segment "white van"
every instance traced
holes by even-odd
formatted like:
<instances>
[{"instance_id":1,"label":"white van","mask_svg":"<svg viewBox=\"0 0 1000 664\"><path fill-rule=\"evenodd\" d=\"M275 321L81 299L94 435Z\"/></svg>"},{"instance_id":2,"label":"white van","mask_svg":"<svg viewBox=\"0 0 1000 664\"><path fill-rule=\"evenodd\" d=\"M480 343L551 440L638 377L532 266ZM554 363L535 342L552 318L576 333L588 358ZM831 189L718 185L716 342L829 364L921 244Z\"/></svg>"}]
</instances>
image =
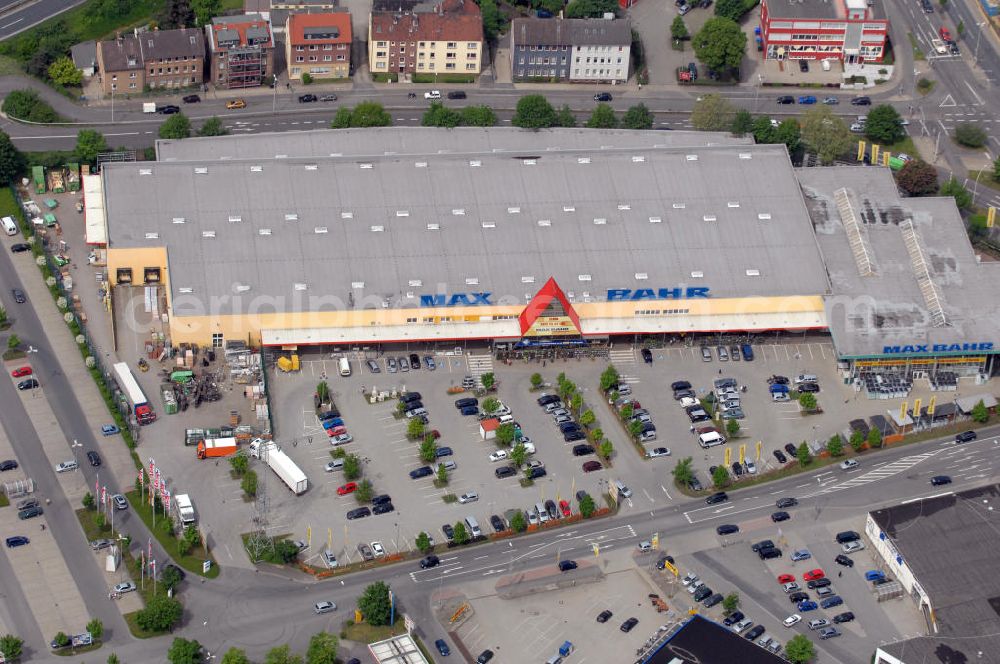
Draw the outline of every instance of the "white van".
<instances>
[{"instance_id":1,"label":"white van","mask_svg":"<svg viewBox=\"0 0 1000 664\"><path fill-rule=\"evenodd\" d=\"M544 523L548 521L549 517L548 510L546 509L544 504L540 502L535 504L535 511L538 515L540 522Z\"/></svg>"},{"instance_id":2,"label":"white van","mask_svg":"<svg viewBox=\"0 0 1000 664\"><path fill-rule=\"evenodd\" d=\"M7 235L11 236L16 235L17 231L17 225L13 218L8 216L4 216L1 221L3 228Z\"/></svg>"},{"instance_id":3,"label":"white van","mask_svg":"<svg viewBox=\"0 0 1000 664\"><path fill-rule=\"evenodd\" d=\"M482 532L478 523L476 519L471 516L467 516L464 520L469 533L473 538L482 536Z\"/></svg>"},{"instance_id":4,"label":"white van","mask_svg":"<svg viewBox=\"0 0 1000 664\"><path fill-rule=\"evenodd\" d=\"M720 433L714 431L701 434L699 434L699 444L704 448L709 448L713 446L725 444L726 440Z\"/></svg>"},{"instance_id":5,"label":"white van","mask_svg":"<svg viewBox=\"0 0 1000 664\"><path fill-rule=\"evenodd\" d=\"M797 375L794 380L795 384L808 383L813 383L818 382L817 376L812 374L804 374L806 373Z\"/></svg>"},{"instance_id":6,"label":"white van","mask_svg":"<svg viewBox=\"0 0 1000 664\"><path fill-rule=\"evenodd\" d=\"M340 375L346 377L351 375L351 369L349 361L346 357L341 357L339 360L339 369Z\"/></svg>"},{"instance_id":7,"label":"white van","mask_svg":"<svg viewBox=\"0 0 1000 664\"><path fill-rule=\"evenodd\" d=\"M506 414L499 416L498 420L500 424L505 424L514 422L514 417L510 414Z\"/></svg>"}]
</instances>

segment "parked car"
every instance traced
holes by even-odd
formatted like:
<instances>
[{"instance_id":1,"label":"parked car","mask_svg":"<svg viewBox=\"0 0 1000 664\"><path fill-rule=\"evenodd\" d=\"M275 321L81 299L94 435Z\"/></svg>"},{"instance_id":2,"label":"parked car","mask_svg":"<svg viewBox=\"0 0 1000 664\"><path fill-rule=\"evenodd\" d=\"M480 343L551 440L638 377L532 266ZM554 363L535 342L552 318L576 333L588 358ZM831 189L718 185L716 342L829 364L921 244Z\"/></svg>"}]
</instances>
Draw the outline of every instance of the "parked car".
<instances>
[{"instance_id":1,"label":"parked car","mask_svg":"<svg viewBox=\"0 0 1000 664\"><path fill-rule=\"evenodd\" d=\"M183 97L182 100L185 103L197 103L201 101L200 96L196 94L192 94Z\"/></svg>"},{"instance_id":2,"label":"parked car","mask_svg":"<svg viewBox=\"0 0 1000 664\"><path fill-rule=\"evenodd\" d=\"M849 557L843 554L838 554L835 559L835 562L841 565L849 568L854 566L854 561Z\"/></svg>"},{"instance_id":3,"label":"parked car","mask_svg":"<svg viewBox=\"0 0 1000 664\"><path fill-rule=\"evenodd\" d=\"M247 105L244 99L240 98L236 98L238 99L231 100L226 103L226 108L231 110L234 109L241 109L246 108Z\"/></svg>"},{"instance_id":4,"label":"parked car","mask_svg":"<svg viewBox=\"0 0 1000 664\"><path fill-rule=\"evenodd\" d=\"M320 97L320 102L328 102L337 101L337 94L328 94Z\"/></svg>"},{"instance_id":5,"label":"parked car","mask_svg":"<svg viewBox=\"0 0 1000 664\"><path fill-rule=\"evenodd\" d=\"M304 94L299 96L298 99L299 103L309 103L318 101L317 95L309 93L311 94Z\"/></svg>"},{"instance_id":6,"label":"parked car","mask_svg":"<svg viewBox=\"0 0 1000 664\"><path fill-rule=\"evenodd\" d=\"M181 109L175 105L163 105L165 106L158 107L155 111L159 114L169 115L179 113Z\"/></svg>"},{"instance_id":7,"label":"parked car","mask_svg":"<svg viewBox=\"0 0 1000 664\"><path fill-rule=\"evenodd\" d=\"M94 451L87 451L86 455L89 462L92 467L99 467L102 465L102 461L98 453Z\"/></svg>"},{"instance_id":8,"label":"parked car","mask_svg":"<svg viewBox=\"0 0 1000 664\"><path fill-rule=\"evenodd\" d=\"M41 385L38 380L34 378L30 378L23 381L17 382L17 389L21 391L31 390L37 388Z\"/></svg>"},{"instance_id":9,"label":"parked car","mask_svg":"<svg viewBox=\"0 0 1000 664\"><path fill-rule=\"evenodd\" d=\"M314 604L314 612L317 614L323 614L331 612L336 609L336 603L329 601L322 601Z\"/></svg>"},{"instance_id":10,"label":"parked car","mask_svg":"<svg viewBox=\"0 0 1000 664\"><path fill-rule=\"evenodd\" d=\"M786 95L780 96L776 100L778 104L786 105L795 103L795 98L790 95Z\"/></svg>"},{"instance_id":11,"label":"parked car","mask_svg":"<svg viewBox=\"0 0 1000 664\"><path fill-rule=\"evenodd\" d=\"M5 542L8 549L22 546L26 545L30 543L30 539L25 536L14 536L6 538Z\"/></svg>"},{"instance_id":12,"label":"parked car","mask_svg":"<svg viewBox=\"0 0 1000 664\"><path fill-rule=\"evenodd\" d=\"M776 523L785 521L790 519L790 514L785 511L779 511L771 514L771 518L772 522Z\"/></svg>"},{"instance_id":13,"label":"parked car","mask_svg":"<svg viewBox=\"0 0 1000 664\"><path fill-rule=\"evenodd\" d=\"M15 288L12 291L12 295L16 303L26 303L26 297L23 291L19 289Z\"/></svg>"},{"instance_id":14,"label":"parked car","mask_svg":"<svg viewBox=\"0 0 1000 664\"><path fill-rule=\"evenodd\" d=\"M604 610L597 616L596 621L599 623L605 623L613 616L613 612L609 610Z\"/></svg>"},{"instance_id":15,"label":"parked car","mask_svg":"<svg viewBox=\"0 0 1000 664\"><path fill-rule=\"evenodd\" d=\"M463 91L450 91L446 94L448 99L467 99L467 94Z\"/></svg>"},{"instance_id":16,"label":"parked car","mask_svg":"<svg viewBox=\"0 0 1000 664\"><path fill-rule=\"evenodd\" d=\"M960 433L955 436L955 443L960 444L973 441L977 439L977 433L971 430Z\"/></svg>"},{"instance_id":17,"label":"parked car","mask_svg":"<svg viewBox=\"0 0 1000 664\"><path fill-rule=\"evenodd\" d=\"M77 463L74 459L73 461L69 461L61 462L55 466L55 473L61 473L70 472L75 470L79 467Z\"/></svg>"},{"instance_id":18,"label":"parked car","mask_svg":"<svg viewBox=\"0 0 1000 664\"><path fill-rule=\"evenodd\" d=\"M435 642L435 646L441 656L450 656L450 649L446 642L442 639L437 639Z\"/></svg>"},{"instance_id":19,"label":"parked car","mask_svg":"<svg viewBox=\"0 0 1000 664\"><path fill-rule=\"evenodd\" d=\"M0 463L0 471L6 471L13 470L18 468L18 462L15 460L5 460Z\"/></svg>"},{"instance_id":20,"label":"parked car","mask_svg":"<svg viewBox=\"0 0 1000 664\"><path fill-rule=\"evenodd\" d=\"M600 102L609 102L613 100L612 94L606 92L602 92L594 95L594 100Z\"/></svg>"},{"instance_id":21,"label":"parked car","mask_svg":"<svg viewBox=\"0 0 1000 664\"><path fill-rule=\"evenodd\" d=\"M424 98L427 100L435 100L441 98L441 92L438 90L432 90L424 93Z\"/></svg>"},{"instance_id":22,"label":"parked car","mask_svg":"<svg viewBox=\"0 0 1000 664\"><path fill-rule=\"evenodd\" d=\"M870 97L866 96L860 96L851 99L851 105L864 106L871 106L871 101Z\"/></svg>"},{"instance_id":23,"label":"parked car","mask_svg":"<svg viewBox=\"0 0 1000 664\"><path fill-rule=\"evenodd\" d=\"M807 95L798 97L798 104L811 105L817 103L817 98L812 95ZM803 59L800 63L806 63Z\"/></svg>"}]
</instances>

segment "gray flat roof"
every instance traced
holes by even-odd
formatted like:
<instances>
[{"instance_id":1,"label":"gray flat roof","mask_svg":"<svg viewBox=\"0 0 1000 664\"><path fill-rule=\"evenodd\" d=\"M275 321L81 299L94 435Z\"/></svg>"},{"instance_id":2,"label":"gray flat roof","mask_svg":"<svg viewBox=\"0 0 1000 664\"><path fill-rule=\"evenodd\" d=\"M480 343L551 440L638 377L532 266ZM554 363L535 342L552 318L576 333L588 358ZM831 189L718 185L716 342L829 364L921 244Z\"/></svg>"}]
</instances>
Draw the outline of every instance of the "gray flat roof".
<instances>
[{"instance_id":1,"label":"gray flat roof","mask_svg":"<svg viewBox=\"0 0 1000 664\"><path fill-rule=\"evenodd\" d=\"M939 626L939 634L903 641L882 648L908 662L998 662L1000 657L1000 558L995 554L1000 545L1000 534L995 527L1000 501L1000 486L991 485L871 512L872 519L892 540L917 581L929 597ZM981 651L985 658L976 657Z\"/></svg>"},{"instance_id":2,"label":"gray flat roof","mask_svg":"<svg viewBox=\"0 0 1000 664\"><path fill-rule=\"evenodd\" d=\"M785 19L835 19L846 20L846 12L844 6L844 0L767 0L768 15L770 21ZM868 20L882 20L886 16L882 4L882 0L872 0L867 3Z\"/></svg>"},{"instance_id":3,"label":"gray flat roof","mask_svg":"<svg viewBox=\"0 0 1000 664\"><path fill-rule=\"evenodd\" d=\"M826 317L840 357L862 357L882 354L885 346L912 347L910 355L942 354L948 350L933 351L936 344L959 354L956 344L1000 341L1000 322L997 317L995 282L1000 273L1000 263L980 263L972 248L953 198L900 198L889 169L858 166L808 168L797 171L833 290L826 300ZM862 277L834 193L845 188L874 274ZM934 286L945 322L943 326L934 321L906 241L907 222L912 222L930 281ZM927 345L926 353L919 346Z\"/></svg>"},{"instance_id":4,"label":"gray flat roof","mask_svg":"<svg viewBox=\"0 0 1000 664\"><path fill-rule=\"evenodd\" d=\"M705 286L714 298L825 294L830 287L785 146L653 147L675 132L567 132L558 142L570 146L575 138L590 144L635 143L633 148L539 150L545 132L492 129L468 132L499 146L505 134L518 150L495 152L474 144L472 153L383 154L395 132L371 131L362 148L379 156L231 160L192 162L110 164L104 170L110 248L167 245L174 315L199 314L198 306L220 314L244 312L263 296L274 299L277 311L343 309L345 301L392 307L418 307L421 294L489 291L500 304L524 304L551 275L575 301L604 301L607 289ZM525 136L533 137L533 150L519 148ZM308 300L321 294L335 301L323 304Z\"/></svg>"}]
</instances>

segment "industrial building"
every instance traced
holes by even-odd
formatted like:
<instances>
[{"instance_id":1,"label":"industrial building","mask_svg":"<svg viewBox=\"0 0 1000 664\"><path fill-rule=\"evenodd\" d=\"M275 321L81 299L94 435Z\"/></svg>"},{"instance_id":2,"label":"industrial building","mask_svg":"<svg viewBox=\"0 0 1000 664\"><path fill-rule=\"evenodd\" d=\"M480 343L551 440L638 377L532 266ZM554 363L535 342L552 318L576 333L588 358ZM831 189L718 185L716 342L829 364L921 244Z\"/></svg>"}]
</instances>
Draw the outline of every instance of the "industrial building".
<instances>
[{"instance_id":1,"label":"industrial building","mask_svg":"<svg viewBox=\"0 0 1000 664\"><path fill-rule=\"evenodd\" d=\"M654 647L649 654L637 660L637 664L731 664L735 662L742 664L781 664L787 661L768 648L763 647L722 625L696 614L666 633L663 641ZM787 634L782 633L782 639L787 638Z\"/></svg>"},{"instance_id":2,"label":"industrial building","mask_svg":"<svg viewBox=\"0 0 1000 664\"><path fill-rule=\"evenodd\" d=\"M831 0L803 2L780 0L762 0L759 50L763 50L767 59L786 60L838 60L848 65L859 65L882 62L885 58L889 23L881 0Z\"/></svg>"},{"instance_id":3,"label":"industrial building","mask_svg":"<svg viewBox=\"0 0 1000 664\"><path fill-rule=\"evenodd\" d=\"M857 167L794 170L783 145L753 145L749 140L707 133L570 129L529 132L506 128L390 128L251 135L159 142L157 163L108 164L102 171L103 227L88 222L105 246L111 284L162 287L171 342L221 345L230 338L273 347L408 345L461 345L474 340L506 347L599 346L616 337L697 337L722 332L773 334L806 330L829 331L846 374L869 372L991 374L999 323L986 315L998 266L978 263L952 199L900 199L888 169Z\"/></svg>"}]
</instances>

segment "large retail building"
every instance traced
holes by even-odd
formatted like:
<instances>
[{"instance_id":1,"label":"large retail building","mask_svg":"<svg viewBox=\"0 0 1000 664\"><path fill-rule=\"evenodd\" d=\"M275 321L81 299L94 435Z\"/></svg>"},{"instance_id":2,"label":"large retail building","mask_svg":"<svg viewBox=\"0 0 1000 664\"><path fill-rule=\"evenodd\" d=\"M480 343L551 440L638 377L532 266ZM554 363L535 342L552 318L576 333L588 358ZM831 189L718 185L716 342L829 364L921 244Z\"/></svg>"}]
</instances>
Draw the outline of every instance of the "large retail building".
<instances>
[{"instance_id":1,"label":"large retail building","mask_svg":"<svg viewBox=\"0 0 1000 664\"><path fill-rule=\"evenodd\" d=\"M593 344L619 336L830 330L840 360L859 366L894 366L988 374L998 335L994 289L998 266L977 261L952 198L900 199L888 169L865 167L794 169L783 145L761 145L720 134L648 131L391 128L249 135L159 142L157 162L106 164L102 176L103 224L88 224L93 242L106 245L110 280L116 286L158 285L165 291L171 343L223 344L228 338L282 348L328 345L342 347L486 340L516 346Z\"/></svg>"}]
</instances>

